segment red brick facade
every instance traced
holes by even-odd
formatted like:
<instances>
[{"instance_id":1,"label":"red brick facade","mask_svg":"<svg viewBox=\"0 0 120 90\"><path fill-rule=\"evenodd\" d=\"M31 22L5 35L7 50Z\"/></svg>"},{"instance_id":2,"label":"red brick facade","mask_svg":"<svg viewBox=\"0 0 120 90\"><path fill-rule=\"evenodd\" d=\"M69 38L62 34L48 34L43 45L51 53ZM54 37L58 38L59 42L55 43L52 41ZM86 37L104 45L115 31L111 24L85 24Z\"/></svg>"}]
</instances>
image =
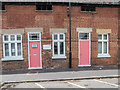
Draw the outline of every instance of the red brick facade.
<instances>
[{"instance_id":1,"label":"red brick facade","mask_svg":"<svg viewBox=\"0 0 120 90\"><path fill-rule=\"evenodd\" d=\"M43 69L50 68L68 68L69 64L69 18L67 15L67 6L54 5L52 6L53 10L54 11L35 11L37 6L33 5L7 5L5 6L6 10L7 11L2 13L2 28L5 29L15 29L24 28L25 31L25 28L43 28L43 31L41 35L42 59ZM120 33L120 27L118 27L118 12L119 8L113 7L96 7L96 12L93 13L89 12L81 12L81 7L79 6L72 6L71 11L71 18L72 42L72 66L74 67L78 67L78 60L79 62L78 55L78 33L76 30L77 27L84 28L92 28L91 39L91 65L113 65L117 64L117 63L120 58L119 59L119 54L120 54L118 50L120 48L120 44L118 41L118 35L119 37L120 39L119 31ZM53 60L52 57L52 47L51 49L51 50L43 50L43 45L50 44L52 45L52 33L50 33L50 28L67 28L67 33L65 33L65 55L68 57L65 59ZM112 30L110 34L109 35L109 53L111 57L107 58L99 58L97 57L98 53L98 34L95 29L110 29ZM7 70L10 69L19 69L28 68L28 43L27 34L26 32L22 35L23 39L22 41L23 51L23 55L24 61L3 61L2 64L3 69ZM2 49L1 47L1 51L3 51Z\"/></svg>"},{"instance_id":2,"label":"red brick facade","mask_svg":"<svg viewBox=\"0 0 120 90\"><path fill-rule=\"evenodd\" d=\"M118 20L118 59L120 62L120 7L118 11L119 14L118 17L119 15Z\"/></svg>"}]
</instances>

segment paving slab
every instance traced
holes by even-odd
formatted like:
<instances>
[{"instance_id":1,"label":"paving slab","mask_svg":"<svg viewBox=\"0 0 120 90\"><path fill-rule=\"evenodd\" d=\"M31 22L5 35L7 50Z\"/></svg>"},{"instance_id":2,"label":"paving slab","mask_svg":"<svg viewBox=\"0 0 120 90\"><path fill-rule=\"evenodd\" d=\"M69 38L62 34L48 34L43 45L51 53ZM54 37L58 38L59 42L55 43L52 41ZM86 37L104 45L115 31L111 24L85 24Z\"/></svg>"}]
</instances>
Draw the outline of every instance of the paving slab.
<instances>
[{"instance_id":1,"label":"paving slab","mask_svg":"<svg viewBox=\"0 0 120 90\"><path fill-rule=\"evenodd\" d=\"M23 82L30 81L28 82L33 81L40 81L55 80L64 80L79 79L83 79L87 78L85 79L89 78L87 79L92 78L98 78L102 77L100 78L109 77L116 77L120 76L118 75L118 71L117 69L115 70L97 70L93 71L95 70L83 71L73 71L57 72L42 73L38 73L30 74L29 73L23 74L12 74L2 75L2 81L5 82Z\"/></svg>"}]
</instances>

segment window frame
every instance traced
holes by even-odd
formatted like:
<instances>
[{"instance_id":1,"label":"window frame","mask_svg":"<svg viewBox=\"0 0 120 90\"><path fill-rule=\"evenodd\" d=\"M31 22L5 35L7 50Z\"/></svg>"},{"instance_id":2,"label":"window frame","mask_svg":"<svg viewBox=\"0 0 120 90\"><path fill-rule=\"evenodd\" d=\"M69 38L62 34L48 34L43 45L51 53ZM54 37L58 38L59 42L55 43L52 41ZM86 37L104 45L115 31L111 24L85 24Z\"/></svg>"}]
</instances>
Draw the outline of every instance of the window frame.
<instances>
[{"instance_id":1,"label":"window frame","mask_svg":"<svg viewBox=\"0 0 120 90\"><path fill-rule=\"evenodd\" d=\"M52 36L52 46L53 54L52 59L61 58L66 58L65 53L65 34L63 33L53 33ZM58 43L57 47L58 45L58 54L54 54L54 42L57 42ZM63 45L64 51L63 49L63 54L60 54L60 42L63 42L64 47ZM63 36L63 40L60 40L60 34L64 35ZM54 40L54 35L57 35L57 40Z\"/></svg>"},{"instance_id":2,"label":"window frame","mask_svg":"<svg viewBox=\"0 0 120 90\"><path fill-rule=\"evenodd\" d=\"M90 40L90 33L79 33L79 40L83 40L83 41L86 40ZM80 38L80 34L88 34L87 39L83 39L82 37L82 39Z\"/></svg>"},{"instance_id":3,"label":"window frame","mask_svg":"<svg viewBox=\"0 0 120 90\"><path fill-rule=\"evenodd\" d=\"M81 6L81 12L96 12L96 6L90 5L85 5ZM91 9L94 8L94 10ZM90 9L88 10L85 9Z\"/></svg>"},{"instance_id":4,"label":"window frame","mask_svg":"<svg viewBox=\"0 0 120 90\"><path fill-rule=\"evenodd\" d=\"M23 60L23 55L22 50L23 52L22 45L22 35L20 34L4 34L3 37L3 56L2 61L16 60ZM11 44L14 43L15 45L15 56L12 56L11 53ZM7 42L9 49L9 56L5 56L5 45ZM22 55L18 56L18 49L17 44L20 43L21 45L21 54ZM15 40L13 41L11 41L11 35L14 35L15 36ZM5 41L4 38L5 35L9 36L8 37L8 41ZM17 35L20 35L21 36L21 40L17 40Z\"/></svg>"},{"instance_id":5,"label":"window frame","mask_svg":"<svg viewBox=\"0 0 120 90\"><path fill-rule=\"evenodd\" d=\"M44 5L41 4L42 5L37 4L39 5L36 5L36 11L52 11L53 9L52 5L42 4ZM45 7L45 9L42 9L42 7ZM48 7L51 7L49 10Z\"/></svg>"},{"instance_id":6,"label":"window frame","mask_svg":"<svg viewBox=\"0 0 120 90\"><path fill-rule=\"evenodd\" d=\"M102 39L99 39L98 37L98 43L101 42L102 44L102 53L98 53L98 57L111 57L109 54L109 34L108 33L106 34L99 34L97 35L102 35ZM107 42L107 53L104 53L104 42ZM105 35L107 35L107 39L105 41L104 36ZM98 48L99 48L99 47L98 46Z\"/></svg>"},{"instance_id":7,"label":"window frame","mask_svg":"<svg viewBox=\"0 0 120 90\"><path fill-rule=\"evenodd\" d=\"M29 32L28 35L28 40L31 41L40 41L41 39L41 34L38 32ZM30 35L31 34L38 34L39 38L36 40L31 40Z\"/></svg>"},{"instance_id":8,"label":"window frame","mask_svg":"<svg viewBox=\"0 0 120 90\"><path fill-rule=\"evenodd\" d=\"M0 11L6 11L5 4L0 4Z\"/></svg>"}]
</instances>

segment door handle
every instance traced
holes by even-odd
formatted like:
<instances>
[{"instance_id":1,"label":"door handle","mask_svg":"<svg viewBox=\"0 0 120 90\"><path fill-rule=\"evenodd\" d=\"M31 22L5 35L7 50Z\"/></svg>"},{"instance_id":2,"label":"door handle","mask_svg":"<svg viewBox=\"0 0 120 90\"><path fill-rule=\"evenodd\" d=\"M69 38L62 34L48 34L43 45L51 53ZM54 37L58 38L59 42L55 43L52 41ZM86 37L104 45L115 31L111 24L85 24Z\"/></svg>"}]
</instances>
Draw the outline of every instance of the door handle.
<instances>
[{"instance_id":1,"label":"door handle","mask_svg":"<svg viewBox=\"0 0 120 90\"><path fill-rule=\"evenodd\" d=\"M81 53L80 54L81 56Z\"/></svg>"}]
</instances>

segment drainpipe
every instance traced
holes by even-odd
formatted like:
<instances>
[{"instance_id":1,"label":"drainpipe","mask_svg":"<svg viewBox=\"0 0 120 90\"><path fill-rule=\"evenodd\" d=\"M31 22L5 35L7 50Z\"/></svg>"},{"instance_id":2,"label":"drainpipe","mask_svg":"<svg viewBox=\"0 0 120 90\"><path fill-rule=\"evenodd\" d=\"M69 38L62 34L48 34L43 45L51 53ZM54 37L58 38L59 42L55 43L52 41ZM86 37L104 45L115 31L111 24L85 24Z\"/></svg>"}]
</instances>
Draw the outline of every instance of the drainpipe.
<instances>
[{"instance_id":1,"label":"drainpipe","mask_svg":"<svg viewBox=\"0 0 120 90\"><path fill-rule=\"evenodd\" d=\"M69 0L69 40L70 44L69 49L69 68L72 68L72 58L71 45L71 2Z\"/></svg>"}]
</instances>

